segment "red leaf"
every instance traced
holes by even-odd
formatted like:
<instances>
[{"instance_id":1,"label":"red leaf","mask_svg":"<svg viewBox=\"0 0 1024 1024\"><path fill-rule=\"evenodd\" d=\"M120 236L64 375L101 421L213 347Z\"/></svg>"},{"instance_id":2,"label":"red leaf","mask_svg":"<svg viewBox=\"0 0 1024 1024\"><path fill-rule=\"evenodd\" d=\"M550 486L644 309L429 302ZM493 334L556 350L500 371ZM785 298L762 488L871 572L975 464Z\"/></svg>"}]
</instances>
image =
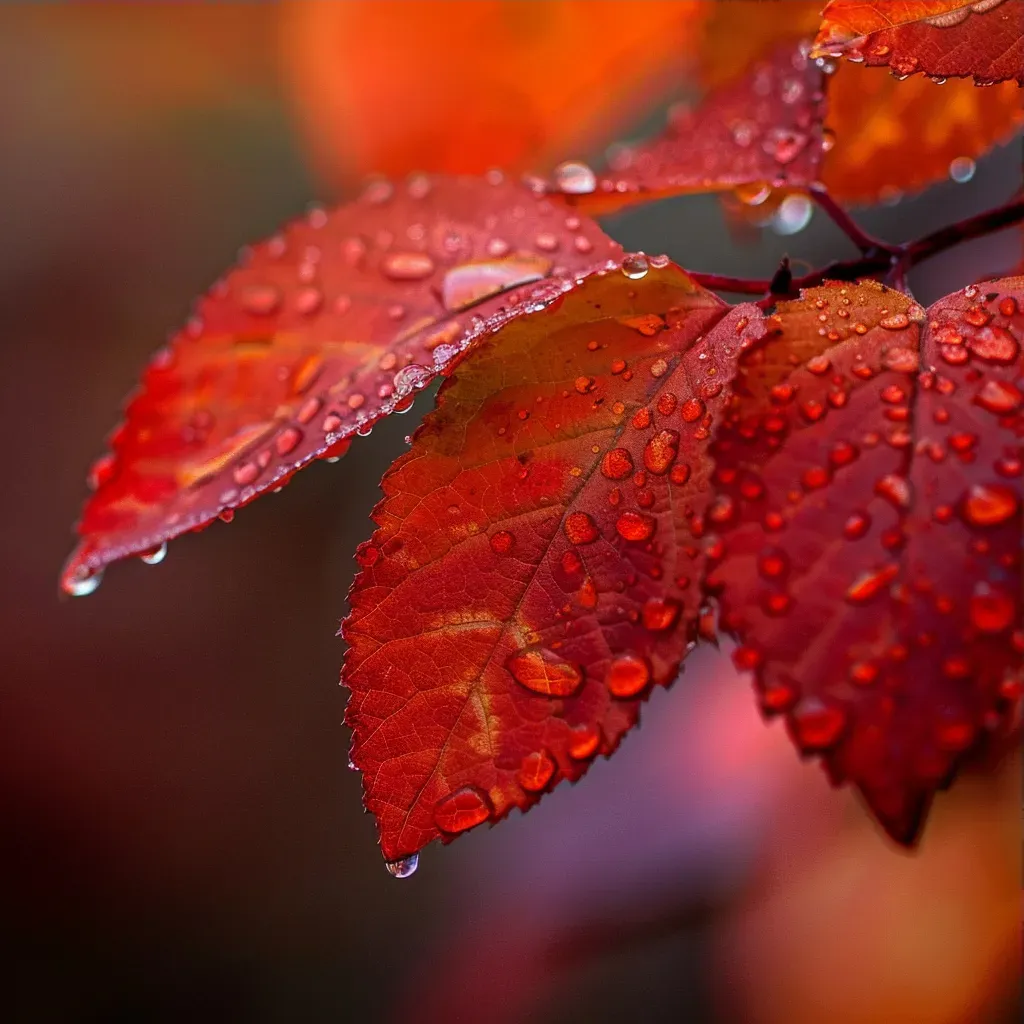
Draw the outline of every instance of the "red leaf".
<instances>
[{"instance_id":1,"label":"red leaf","mask_svg":"<svg viewBox=\"0 0 1024 1024\"><path fill-rule=\"evenodd\" d=\"M816 41L816 55L828 53L844 56L874 66L888 66L901 77L919 72L936 77L971 77L983 84L1012 80L1024 85L1024 0L830 0L823 13L823 22Z\"/></svg>"},{"instance_id":2,"label":"red leaf","mask_svg":"<svg viewBox=\"0 0 1024 1024\"><path fill-rule=\"evenodd\" d=\"M71 593L88 592L107 563L156 548L181 533L198 528L284 482L311 459L342 454L354 433L366 433L377 418L410 405L414 394L472 343L539 301L551 300L579 276L618 258L622 250L594 224L494 174L489 180L413 177L403 186L374 182L360 199L329 213L318 210L257 247L200 301L195 319L153 358L112 442L113 454L100 459L90 475L96 489L77 528L83 540L64 570L63 585Z\"/></svg>"},{"instance_id":3,"label":"red leaf","mask_svg":"<svg viewBox=\"0 0 1024 1024\"><path fill-rule=\"evenodd\" d=\"M780 307L762 344L745 353L735 385L737 395L714 447L720 493L708 514L722 529L721 561L709 579L722 590L722 625L740 635L737 663L754 671L763 709L784 714L799 749L823 756L832 779L857 784L885 829L900 843L914 842L934 790L947 782L965 753L1010 727L1022 687L1021 461L1024 456L1024 368L1019 341L1024 333L1024 278L1013 278L955 293L925 311L906 296L874 284L824 286Z\"/></svg>"},{"instance_id":4,"label":"red leaf","mask_svg":"<svg viewBox=\"0 0 1024 1024\"><path fill-rule=\"evenodd\" d=\"M761 324L757 307L730 308L670 264L646 273L633 261L629 280L618 273L593 279L545 311L511 324L498 339L480 345L441 390L437 407L382 483L386 496L373 515L380 528L358 556L363 569L351 592L352 613L342 628L349 645L342 680L352 691L346 719L355 731L352 759L363 772L367 807L377 816L384 856L391 861L410 856L427 843L530 806L557 781L579 779L596 753L610 754L633 723L650 686L673 681L700 619L702 564L696 523L708 497L707 439L747 323Z\"/></svg>"},{"instance_id":5,"label":"red leaf","mask_svg":"<svg viewBox=\"0 0 1024 1024\"><path fill-rule=\"evenodd\" d=\"M576 164L563 165L556 174L555 182L569 198L588 212L613 210L627 205L687 192L722 190L754 185L759 187L806 186L817 180L824 151L822 125L825 112L825 74L807 59L807 44L778 46L767 58L757 63L741 78L712 92L697 109L676 111L665 134L643 145L621 148L613 159L610 173L598 179L580 174Z\"/></svg>"}]
</instances>

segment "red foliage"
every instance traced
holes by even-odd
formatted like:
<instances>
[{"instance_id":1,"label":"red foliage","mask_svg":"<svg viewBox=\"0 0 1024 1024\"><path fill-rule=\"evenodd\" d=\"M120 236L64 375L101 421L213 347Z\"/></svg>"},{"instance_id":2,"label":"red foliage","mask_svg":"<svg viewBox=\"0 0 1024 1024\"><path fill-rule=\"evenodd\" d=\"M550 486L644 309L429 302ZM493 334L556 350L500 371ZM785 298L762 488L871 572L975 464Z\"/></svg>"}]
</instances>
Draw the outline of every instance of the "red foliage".
<instances>
[{"instance_id":1,"label":"red foliage","mask_svg":"<svg viewBox=\"0 0 1024 1024\"><path fill-rule=\"evenodd\" d=\"M706 438L726 391L732 360L757 307L730 308L670 265L634 282L620 273L594 278L544 311L508 326L498 343L482 343L445 386L412 447L383 478L384 500L373 513L380 528L358 556L363 569L352 590L343 681L353 690L347 718L355 733L351 759L363 771L367 805L378 817L384 854L390 861L414 853L427 842L528 807L561 779L577 780L597 754L610 754L638 717L638 704L653 685L669 685L697 634L703 600L700 516L710 496Z\"/></svg>"},{"instance_id":2,"label":"red foliage","mask_svg":"<svg viewBox=\"0 0 1024 1024\"><path fill-rule=\"evenodd\" d=\"M778 46L765 60L755 63L742 78L715 91L695 110L677 109L664 135L648 143L620 149L613 158L610 173L583 187L572 165L556 177L556 183L587 212L603 212L633 203L686 192L722 190L754 185L758 188L808 186L817 180L826 145L823 130L826 76L808 57L806 44Z\"/></svg>"},{"instance_id":3,"label":"red foliage","mask_svg":"<svg viewBox=\"0 0 1024 1024\"><path fill-rule=\"evenodd\" d=\"M371 184L359 200L330 212L316 211L248 251L242 261L199 302L194 318L155 356L111 441L112 453L97 461L89 476L94 490L77 530L84 539L65 567L64 588L72 593L92 588L105 564L130 555L155 551L170 538L201 527L283 483L310 460L342 455L354 433L366 433L378 417L407 408L418 391L473 342L520 314L538 296L558 294L565 282L616 259L622 250L596 226L498 175L488 179L412 177L400 188L383 181Z\"/></svg>"},{"instance_id":4,"label":"red foliage","mask_svg":"<svg viewBox=\"0 0 1024 1024\"><path fill-rule=\"evenodd\" d=\"M816 51L845 57L874 66L888 66L899 76L921 73L936 77L973 77L980 85L1010 80L1024 85L1024 0L834 0L830 0L823 13L824 20L816 40Z\"/></svg>"},{"instance_id":5,"label":"red foliage","mask_svg":"<svg viewBox=\"0 0 1024 1024\"><path fill-rule=\"evenodd\" d=\"M617 746L653 685L669 685L692 644L715 637L712 594L767 714L783 714L800 752L821 755L833 781L855 784L894 840L913 843L933 795L967 758L999 746L1017 725L1024 680L1021 537L1024 532L1024 277L981 283L924 308L886 284L962 238L976 238L1024 221L1022 198L902 246L869 239L835 201L921 185L945 175L951 158L978 155L1020 122L1019 91L1012 82L981 91L965 80L942 88L922 76L903 85L881 70L834 69L824 57L808 61L806 36L818 23L815 3L778 4L720 3L699 26L716 60L702 106L674 118L668 136L624 154L604 179L580 163L562 164L551 196L542 181L411 177L400 187L376 180L359 200L330 213L318 211L255 248L200 302L195 319L151 363L106 456L92 470L94 486L62 584L71 593L88 593L106 563L134 553L153 560L167 539L210 522L282 483L312 459L339 455L380 417L408 408L417 390L458 364L409 451L387 472L344 629L354 756L394 874L407 874L420 847L522 809ZM662 259L628 255L570 206L597 211L684 191L742 188L759 202L771 187L807 190L862 255L794 282L787 262L769 282L691 275ZM960 74L1019 79L1019 37L1006 27L1024 3L833 3L818 42L856 57L856 47L926 71L954 58ZM731 308L700 284L763 295L759 304Z\"/></svg>"},{"instance_id":6,"label":"red foliage","mask_svg":"<svg viewBox=\"0 0 1024 1024\"><path fill-rule=\"evenodd\" d=\"M931 795L982 734L1005 732L1020 693L1024 642L1020 604L1024 411L1020 338L1024 332L1024 278L967 288L924 311L903 294L874 284L826 285L780 306L763 341L743 356L729 413L713 447L720 493L709 513L723 534L719 563L709 582L721 590L721 624L741 637L736 664L754 670L763 709L785 714L794 740L804 753L821 753L834 780L855 782L888 832L901 843L914 840Z\"/></svg>"}]
</instances>

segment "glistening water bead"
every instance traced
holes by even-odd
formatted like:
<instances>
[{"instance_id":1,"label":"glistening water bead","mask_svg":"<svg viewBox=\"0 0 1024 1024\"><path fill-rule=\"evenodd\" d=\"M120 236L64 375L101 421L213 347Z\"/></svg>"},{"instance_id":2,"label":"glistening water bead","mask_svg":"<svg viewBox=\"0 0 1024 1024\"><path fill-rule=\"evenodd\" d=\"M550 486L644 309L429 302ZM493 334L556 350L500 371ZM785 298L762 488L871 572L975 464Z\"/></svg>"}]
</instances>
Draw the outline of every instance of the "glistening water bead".
<instances>
[{"instance_id":1,"label":"glistening water bead","mask_svg":"<svg viewBox=\"0 0 1024 1024\"><path fill-rule=\"evenodd\" d=\"M407 878L414 874L418 867L419 855L414 853L410 856L393 861L389 861L385 862L386 869L391 876L402 879Z\"/></svg>"}]
</instances>

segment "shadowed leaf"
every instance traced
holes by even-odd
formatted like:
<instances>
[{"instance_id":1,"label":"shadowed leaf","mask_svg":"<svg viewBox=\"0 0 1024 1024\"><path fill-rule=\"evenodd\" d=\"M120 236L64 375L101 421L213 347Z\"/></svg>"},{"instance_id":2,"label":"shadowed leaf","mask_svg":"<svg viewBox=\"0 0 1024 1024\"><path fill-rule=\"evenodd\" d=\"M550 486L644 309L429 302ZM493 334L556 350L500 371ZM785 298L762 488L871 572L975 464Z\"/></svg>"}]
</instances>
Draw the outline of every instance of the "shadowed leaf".
<instances>
[{"instance_id":1,"label":"shadowed leaf","mask_svg":"<svg viewBox=\"0 0 1024 1024\"><path fill-rule=\"evenodd\" d=\"M872 284L823 286L781 306L762 342L744 354L735 384L735 397L713 448L719 494L707 515L723 535L709 583L721 589L721 623L740 637L737 665L754 671L762 707L769 713L785 713L792 737L802 752L822 755L833 781L855 783L890 836L902 843L914 842L935 789L947 784L964 755L1009 732L1019 711L1024 643L1021 616L1022 459L1024 455L1024 367L1020 340L1024 332L1024 278L969 287L924 310L903 294Z\"/></svg>"}]
</instances>

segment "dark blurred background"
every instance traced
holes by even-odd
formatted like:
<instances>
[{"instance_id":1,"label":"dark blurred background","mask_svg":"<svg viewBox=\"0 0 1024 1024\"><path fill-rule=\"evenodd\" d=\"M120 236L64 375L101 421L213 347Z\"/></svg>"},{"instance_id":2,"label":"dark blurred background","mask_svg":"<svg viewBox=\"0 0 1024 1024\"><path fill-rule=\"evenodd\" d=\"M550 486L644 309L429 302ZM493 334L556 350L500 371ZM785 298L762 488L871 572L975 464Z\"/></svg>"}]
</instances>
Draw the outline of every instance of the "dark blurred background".
<instances>
[{"instance_id":1,"label":"dark blurred background","mask_svg":"<svg viewBox=\"0 0 1024 1024\"><path fill-rule=\"evenodd\" d=\"M765 728L725 653L700 652L673 691L655 693L642 728L577 787L560 789L529 815L424 853L417 875L399 882L385 872L348 758L337 627L381 474L422 410L381 425L336 466L320 464L225 524L173 543L162 566L120 565L89 600L61 600L56 580L85 491L84 476L145 360L243 244L266 235L313 200L343 198L348 180L309 155L315 116L304 92L303 5L84 4L0 7L0 350L6 499L0 507L2 590L0 752L3 972L0 1017L18 1022L83 1021L716 1021L758 1024L999 1024L1017 1019L1020 960L1020 760L963 782L939 802L919 853L894 851L848 793L832 793L818 767L798 763L780 726ZM724 273L769 276L783 252L815 264L848 254L845 242L818 216L798 235L737 239L715 198L694 196L614 219L607 228L628 247L667 252L686 266ZM980 161L973 180L865 213L863 223L889 238L910 237L1002 200L1021 182L1020 140ZM1005 234L937 259L911 282L923 303L1019 258L1018 239ZM664 103L664 82L650 87L650 107ZM344 141L344 124L323 127Z\"/></svg>"}]
</instances>

